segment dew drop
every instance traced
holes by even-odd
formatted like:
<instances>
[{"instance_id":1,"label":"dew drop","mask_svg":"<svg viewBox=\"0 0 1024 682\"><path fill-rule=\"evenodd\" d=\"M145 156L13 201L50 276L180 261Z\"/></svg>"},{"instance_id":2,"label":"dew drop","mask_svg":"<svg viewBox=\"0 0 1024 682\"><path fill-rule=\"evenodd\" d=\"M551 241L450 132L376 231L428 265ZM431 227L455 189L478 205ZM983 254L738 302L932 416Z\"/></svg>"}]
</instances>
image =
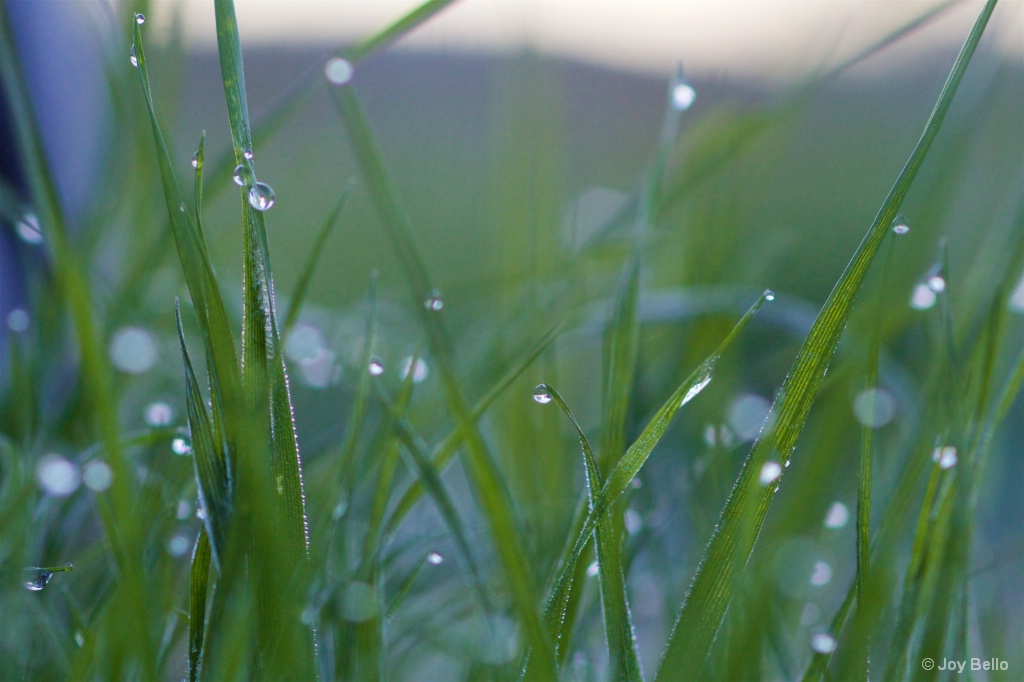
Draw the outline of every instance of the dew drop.
<instances>
[{"instance_id":1,"label":"dew drop","mask_svg":"<svg viewBox=\"0 0 1024 682\"><path fill-rule=\"evenodd\" d=\"M427 294L424 300L423 304L426 309L434 312L441 311L444 307L444 303L441 292L437 289L431 289Z\"/></svg>"},{"instance_id":2,"label":"dew drop","mask_svg":"<svg viewBox=\"0 0 1024 682\"><path fill-rule=\"evenodd\" d=\"M79 647L83 647L85 642L84 634L79 630L74 631L74 641Z\"/></svg>"},{"instance_id":3,"label":"dew drop","mask_svg":"<svg viewBox=\"0 0 1024 682\"><path fill-rule=\"evenodd\" d=\"M200 163L199 153L197 150L193 156L191 162L191 166L195 169L199 169Z\"/></svg>"},{"instance_id":4,"label":"dew drop","mask_svg":"<svg viewBox=\"0 0 1024 682\"><path fill-rule=\"evenodd\" d=\"M135 20L136 24L140 25L144 24L146 19L145 18L144 14L140 13L136 13L135 16Z\"/></svg>"},{"instance_id":5,"label":"dew drop","mask_svg":"<svg viewBox=\"0 0 1024 682\"><path fill-rule=\"evenodd\" d=\"M762 467L759 476L759 481L761 485L766 486L772 483L778 479L782 472L782 467L777 461L767 461Z\"/></svg>"},{"instance_id":6,"label":"dew drop","mask_svg":"<svg viewBox=\"0 0 1024 682\"><path fill-rule=\"evenodd\" d=\"M183 499L178 501L175 512L176 518L179 520L184 520L193 514L192 504L187 500Z\"/></svg>"},{"instance_id":7,"label":"dew drop","mask_svg":"<svg viewBox=\"0 0 1024 682\"><path fill-rule=\"evenodd\" d=\"M836 640L830 635L826 633L819 633L811 636L811 647L816 653L823 654L828 654L833 652L836 647Z\"/></svg>"},{"instance_id":8,"label":"dew drop","mask_svg":"<svg viewBox=\"0 0 1024 682\"><path fill-rule=\"evenodd\" d=\"M548 404L553 400L552 396L547 385L542 383L536 386L533 393L533 399L540 404Z\"/></svg>"},{"instance_id":9,"label":"dew drop","mask_svg":"<svg viewBox=\"0 0 1024 682\"><path fill-rule=\"evenodd\" d=\"M102 492L108 489L112 485L113 474L109 465L105 462L101 460L92 460L84 466L82 474L82 479L86 487L95 492Z\"/></svg>"},{"instance_id":10,"label":"dew drop","mask_svg":"<svg viewBox=\"0 0 1024 682\"><path fill-rule=\"evenodd\" d=\"M948 445L935 448L932 455L932 459L937 463L940 468L945 470L953 467L958 462L958 454L955 446Z\"/></svg>"},{"instance_id":11,"label":"dew drop","mask_svg":"<svg viewBox=\"0 0 1024 682\"><path fill-rule=\"evenodd\" d=\"M153 402L146 406L144 413L144 419L148 425L154 427L165 426L171 423L174 414L171 406L163 402Z\"/></svg>"},{"instance_id":12,"label":"dew drop","mask_svg":"<svg viewBox=\"0 0 1024 682\"><path fill-rule=\"evenodd\" d=\"M438 551L432 551L427 554L426 560L428 564L435 565L441 565L444 561L444 557Z\"/></svg>"},{"instance_id":13,"label":"dew drop","mask_svg":"<svg viewBox=\"0 0 1024 682\"><path fill-rule=\"evenodd\" d=\"M849 510L843 503L837 501L832 504L826 514L824 522L824 526L829 529L838 529L844 527L848 521L849 517Z\"/></svg>"},{"instance_id":14,"label":"dew drop","mask_svg":"<svg viewBox=\"0 0 1024 682\"><path fill-rule=\"evenodd\" d=\"M925 310L934 306L937 300L937 294L927 284L921 283L915 286L912 293L910 301L910 306L917 310Z\"/></svg>"},{"instance_id":15,"label":"dew drop","mask_svg":"<svg viewBox=\"0 0 1024 682\"><path fill-rule=\"evenodd\" d=\"M678 111L686 111L692 106L696 98L696 90L688 83L684 81L676 84L673 88L671 94L671 103L673 108Z\"/></svg>"},{"instance_id":16,"label":"dew drop","mask_svg":"<svg viewBox=\"0 0 1024 682\"><path fill-rule=\"evenodd\" d=\"M208 513L206 508L201 502L196 509L195 516L200 520L205 522L208 518Z\"/></svg>"},{"instance_id":17,"label":"dew drop","mask_svg":"<svg viewBox=\"0 0 1024 682\"><path fill-rule=\"evenodd\" d=\"M41 591L46 587L52 577L52 572L42 569L29 569L35 571L35 574L31 580L24 582L24 586L31 591Z\"/></svg>"},{"instance_id":18,"label":"dew drop","mask_svg":"<svg viewBox=\"0 0 1024 682\"><path fill-rule=\"evenodd\" d=\"M776 296L772 290L766 289L763 294L765 301L770 302L774 301Z\"/></svg>"},{"instance_id":19,"label":"dew drop","mask_svg":"<svg viewBox=\"0 0 1024 682\"><path fill-rule=\"evenodd\" d=\"M180 534L176 534L169 539L166 546L167 551L171 556L178 557L184 556L188 551L190 544L189 538Z\"/></svg>"},{"instance_id":20,"label":"dew drop","mask_svg":"<svg viewBox=\"0 0 1024 682\"><path fill-rule=\"evenodd\" d=\"M599 563L595 560L589 564L586 571L586 575L589 577L594 577L598 575L599 571Z\"/></svg>"},{"instance_id":21,"label":"dew drop","mask_svg":"<svg viewBox=\"0 0 1024 682\"><path fill-rule=\"evenodd\" d=\"M933 292L937 294L944 292L946 288L946 280L940 275L936 274L928 277L926 281L927 287Z\"/></svg>"},{"instance_id":22,"label":"dew drop","mask_svg":"<svg viewBox=\"0 0 1024 682\"><path fill-rule=\"evenodd\" d=\"M832 575L832 570L830 565L824 561L816 561L813 568L810 580L810 584L818 587L826 585L831 581Z\"/></svg>"},{"instance_id":23,"label":"dew drop","mask_svg":"<svg viewBox=\"0 0 1024 682\"><path fill-rule=\"evenodd\" d=\"M18 308L14 308L8 313L6 322L9 329L16 333L21 333L27 330L30 323L30 318L28 314L25 310Z\"/></svg>"},{"instance_id":24,"label":"dew drop","mask_svg":"<svg viewBox=\"0 0 1024 682\"><path fill-rule=\"evenodd\" d=\"M325 65L324 70L325 75L329 82L334 85L343 85L349 82L354 74L354 67L350 62L342 58L335 57L328 60Z\"/></svg>"},{"instance_id":25,"label":"dew drop","mask_svg":"<svg viewBox=\"0 0 1024 682\"><path fill-rule=\"evenodd\" d=\"M695 397L711 382L712 376L710 369L706 369L706 373L700 377L696 383L692 385L684 396L680 404L680 407L684 406Z\"/></svg>"},{"instance_id":26,"label":"dew drop","mask_svg":"<svg viewBox=\"0 0 1024 682\"><path fill-rule=\"evenodd\" d=\"M896 401L889 392L881 388L869 388L858 393L853 402L853 411L858 422L865 426L877 429L891 422L896 413Z\"/></svg>"},{"instance_id":27,"label":"dew drop","mask_svg":"<svg viewBox=\"0 0 1024 682\"><path fill-rule=\"evenodd\" d=\"M902 215L897 215L893 220L891 228L894 233L900 235L908 233L910 229L907 219Z\"/></svg>"},{"instance_id":28,"label":"dew drop","mask_svg":"<svg viewBox=\"0 0 1024 682\"><path fill-rule=\"evenodd\" d=\"M369 373L373 376L379 376L383 374L385 369L382 360L376 356L372 356L369 361L368 368Z\"/></svg>"},{"instance_id":29,"label":"dew drop","mask_svg":"<svg viewBox=\"0 0 1024 682\"><path fill-rule=\"evenodd\" d=\"M643 520L641 514L634 509L631 508L626 510L623 519L625 529L629 535L635 535L640 531L643 525Z\"/></svg>"},{"instance_id":30,"label":"dew drop","mask_svg":"<svg viewBox=\"0 0 1024 682\"><path fill-rule=\"evenodd\" d=\"M122 327L115 332L111 339L109 350L109 357L116 368L123 372L131 374L139 374L144 373L153 368L158 361L159 351L156 340L148 330L140 327Z\"/></svg>"},{"instance_id":31,"label":"dew drop","mask_svg":"<svg viewBox=\"0 0 1024 682\"><path fill-rule=\"evenodd\" d=\"M275 204L275 194L273 188L267 184L262 182L256 182L250 189L248 195L248 200L251 207L258 211L265 211L270 209Z\"/></svg>"},{"instance_id":32,"label":"dew drop","mask_svg":"<svg viewBox=\"0 0 1024 682\"><path fill-rule=\"evenodd\" d=\"M254 158L254 153L251 148L247 148L243 151L242 155L245 160L251 162Z\"/></svg>"},{"instance_id":33,"label":"dew drop","mask_svg":"<svg viewBox=\"0 0 1024 682\"><path fill-rule=\"evenodd\" d=\"M171 449L174 454L181 456L186 456L192 454L192 447L188 440L182 437L177 437L172 440Z\"/></svg>"},{"instance_id":34,"label":"dew drop","mask_svg":"<svg viewBox=\"0 0 1024 682\"><path fill-rule=\"evenodd\" d=\"M39 485L46 494L58 497L67 497L77 490L81 482L81 474L77 465L62 456L55 454L48 454L41 458L36 467L36 474Z\"/></svg>"},{"instance_id":35,"label":"dew drop","mask_svg":"<svg viewBox=\"0 0 1024 682\"><path fill-rule=\"evenodd\" d=\"M130 62L133 67L138 68L138 60L136 54L136 49L134 44L131 46L129 58Z\"/></svg>"},{"instance_id":36,"label":"dew drop","mask_svg":"<svg viewBox=\"0 0 1024 682\"><path fill-rule=\"evenodd\" d=\"M37 216L31 212L26 212L17 221L15 228L22 241L28 244L37 245L42 243L44 239Z\"/></svg>"},{"instance_id":37,"label":"dew drop","mask_svg":"<svg viewBox=\"0 0 1024 682\"><path fill-rule=\"evenodd\" d=\"M246 163L242 163L235 167L232 178L235 184L241 187L249 186L253 184L255 179L255 176L250 165Z\"/></svg>"},{"instance_id":38,"label":"dew drop","mask_svg":"<svg viewBox=\"0 0 1024 682\"><path fill-rule=\"evenodd\" d=\"M408 356L403 360L400 374L403 379L407 378L411 371L413 383L420 383L426 379L429 374L429 368L426 362L421 358L416 358L414 366L412 356Z\"/></svg>"}]
</instances>

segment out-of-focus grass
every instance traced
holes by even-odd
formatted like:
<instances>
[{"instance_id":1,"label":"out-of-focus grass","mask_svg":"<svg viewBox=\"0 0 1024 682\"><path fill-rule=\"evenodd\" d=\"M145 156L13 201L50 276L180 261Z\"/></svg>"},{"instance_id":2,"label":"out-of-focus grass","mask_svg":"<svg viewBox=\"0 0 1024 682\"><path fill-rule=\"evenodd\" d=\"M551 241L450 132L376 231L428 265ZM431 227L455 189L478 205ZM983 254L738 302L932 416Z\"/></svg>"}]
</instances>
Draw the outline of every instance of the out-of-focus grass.
<instances>
[{"instance_id":1,"label":"out-of-focus grass","mask_svg":"<svg viewBox=\"0 0 1024 682\"><path fill-rule=\"evenodd\" d=\"M396 34L386 31L342 53L357 62L352 84L332 88L319 79L323 58L300 52L246 52L244 91L238 46L222 46L231 116L227 118L211 58L148 45L143 56L169 156L157 156L124 31L110 52L109 82L118 124L95 213L78 234L66 234L40 164L34 197L52 277L33 280L29 329L10 336L12 362L0 401L0 655L11 678L183 676L205 641L211 677L317 668L323 678L509 678L558 674L565 679L653 676L692 576L725 575L726 591L692 592L660 677L784 678L859 675L868 657L873 676L928 677L922 658L1005 659L1010 679L1022 670L1020 465L1021 304L1015 291L1024 272L1022 71L985 54L970 69L902 207L912 229L893 244L888 276L873 268L846 324L834 358L804 425L776 398L787 432L803 430L768 513L721 512L734 485L749 485L765 459L785 461L789 454L753 450L746 477L734 482L817 312L913 147L953 58L871 82L832 78L787 91L697 79L698 102L658 136L667 83L533 55L475 58L378 52ZM221 557L199 540L194 569L188 563L199 528L193 460L171 452L189 420L201 486L210 445L228 439L215 384L241 352L247 368L239 390L261 393L267 411L277 381L275 438L285 425L276 362L286 359L304 470L310 547L259 531ZM233 520L269 518L252 492L282 473L250 412L235 428L249 482L232 489ZM246 146L250 120L260 178L274 185L278 203L264 217L240 212L229 169ZM713 381L672 417L743 312L767 286L776 293L715 364ZM187 212L179 219L159 164L182 180L196 175L187 163L206 128L202 200L183 191ZM135 374L106 352L128 327L153 340L157 362ZM39 477L57 454L86 480L73 493L57 495ZM242 302L238 284L268 275L271 252L284 339L276 339L266 286ZM193 368L187 407L173 308L178 296ZM530 397L539 381L556 387L576 429ZM718 539L740 527L739 551L703 550L718 523ZM34 570L67 564L40 592L24 589ZM808 343L801 356L820 373L828 347ZM395 26L400 33L447 3L433 2ZM266 116L283 93L295 94L288 116ZM9 49L2 54L6 92L19 65ZM695 597L715 620L691 627ZM945 470L931 459L955 446L958 463ZM219 283L226 313L223 325L215 303L203 302ZM433 286L442 291L443 311L421 305ZM109 489L96 483L102 462L114 476ZM898 201L887 203L875 230L883 230ZM858 497L871 508L855 533ZM301 643L317 629L317 660ZM173 230L188 247L176 263ZM599 445L584 461L579 438Z\"/></svg>"}]
</instances>

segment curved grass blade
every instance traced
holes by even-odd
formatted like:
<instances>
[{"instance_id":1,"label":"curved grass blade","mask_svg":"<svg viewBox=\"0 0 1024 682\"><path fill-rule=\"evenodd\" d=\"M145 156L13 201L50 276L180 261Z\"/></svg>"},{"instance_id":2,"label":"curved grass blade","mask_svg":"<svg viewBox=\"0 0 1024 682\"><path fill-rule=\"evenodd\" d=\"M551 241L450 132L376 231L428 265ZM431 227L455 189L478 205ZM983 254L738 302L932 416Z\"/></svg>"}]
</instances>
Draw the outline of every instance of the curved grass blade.
<instances>
[{"instance_id":1,"label":"curved grass blade","mask_svg":"<svg viewBox=\"0 0 1024 682\"><path fill-rule=\"evenodd\" d=\"M337 223L338 217L349 200L354 189L354 178L346 184L334 209L323 225L317 236L306 260L299 272L282 329L282 338L287 339L290 332L297 320L306 296L307 290L327 238Z\"/></svg>"},{"instance_id":2,"label":"curved grass blade","mask_svg":"<svg viewBox=\"0 0 1024 682\"><path fill-rule=\"evenodd\" d=\"M920 168L938 132L995 5L995 0L989 0L979 17L960 52L921 137L855 254L827 300L800 351L769 416L770 426L750 452L705 552L666 647L657 676L676 674L679 670L699 671L721 624L732 597L735 572L749 557L775 491L775 485L764 486L758 481L761 468L773 457L784 468L787 464L851 311L855 298L900 206Z\"/></svg>"},{"instance_id":3,"label":"curved grass blade","mask_svg":"<svg viewBox=\"0 0 1024 682\"><path fill-rule=\"evenodd\" d=\"M190 576L189 601L189 682L197 682L200 675L203 651L207 596L211 558L211 550L205 526L200 528L193 552Z\"/></svg>"},{"instance_id":4,"label":"curved grass blade","mask_svg":"<svg viewBox=\"0 0 1024 682\"><path fill-rule=\"evenodd\" d=\"M595 539L606 634L609 650L610 669L614 680L643 681L625 587L625 579L622 562L622 554L619 548L620 536L618 527L609 514L604 514L598 522ZM569 419L575 429L583 451L590 508L593 511L596 496L603 486L600 470L588 440L575 416L559 393L546 383L537 386L537 391L547 393Z\"/></svg>"},{"instance_id":5,"label":"curved grass blade","mask_svg":"<svg viewBox=\"0 0 1024 682\"><path fill-rule=\"evenodd\" d=\"M526 640L535 652L546 676L553 677L556 673L553 649L537 614L534 591L521 530L510 494L487 448L476 422L466 404L452 365L452 350L440 319L440 311L428 308L422 304L433 287L412 235L411 222L399 202L360 103L351 86L335 90L337 105L347 129L354 153L365 177L374 205L400 259L415 305L426 331L430 349L438 367L450 407L465 441L468 458L468 471L476 496L482 506L512 594L512 598L526 634Z\"/></svg>"},{"instance_id":6,"label":"curved grass blade","mask_svg":"<svg viewBox=\"0 0 1024 682\"><path fill-rule=\"evenodd\" d=\"M770 291L765 291L742 317L713 353L704 360L685 380L654 415L638 438L627 450L605 482L573 543L567 549L545 608L546 622L554 636L558 633L573 586L573 577L576 572L576 565L597 525L598 521L625 490L640 470L668 427L677 411L696 396L710 381L719 357L733 342L765 302L774 298Z\"/></svg>"}]
</instances>

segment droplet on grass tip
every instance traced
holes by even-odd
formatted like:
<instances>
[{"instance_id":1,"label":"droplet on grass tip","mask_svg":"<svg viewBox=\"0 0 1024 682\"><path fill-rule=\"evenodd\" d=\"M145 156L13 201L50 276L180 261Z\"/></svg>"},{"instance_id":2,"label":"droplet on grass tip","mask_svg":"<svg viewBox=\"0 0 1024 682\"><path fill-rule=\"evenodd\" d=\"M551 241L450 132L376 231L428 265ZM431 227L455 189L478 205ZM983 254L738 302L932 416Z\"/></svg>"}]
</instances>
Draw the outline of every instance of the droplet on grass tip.
<instances>
[{"instance_id":1,"label":"droplet on grass tip","mask_svg":"<svg viewBox=\"0 0 1024 682\"><path fill-rule=\"evenodd\" d=\"M932 459L936 462L941 469L949 469L956 465L958 458L957 450L955 446L948 445L935 448L932 455Z\"/></svg>"},{"instance_id":2,"label":"droplet on grass tip","mask_svg":"<svg viewBox=\"0 0 1024 682\"><path fill-rule=\"evenodd\" d=\"M196 151L193 156L191 161L191 165L193 169L199 169L200 165L199 151Z\"/></svg>"},{"instance_id":3,"label":"droplet on grass tip","mask_svg":"<svg viewBox=\"0 0 1024 682\"><path fill-rule=\"evenodd\" d=\"M249 186L253 184L255 180L255 176L251 167L251 165L243 162L235 167L232 178L234 183L241 187Z\"/></svg>"},{"instance_id":4,"label":"droplet on grass tip","mask_svg":"<svg viewBox=\"0 0 1024 682\"><path fill-rule=\"evenodd\" d=\"M759 481L761 485L766 486L778 479L782 472L782 467L777 461L767 461L762 467L759 476Z\"/></svg>"},{"instance_id":5,"label":"droplet on grass tip","mask_svg":"<svg viewBox=\"0 0 1024 682\"><path fill-rule=\"evenodd\" d=\"M30 322L30 318L27 312L20 308L14 308L8 313L6 322L9 329L17 334L23 332L28 329Z\"/></svg>"},{"instance_id":6,"label":"droplet on grass tip","mask_svg":"<svg viewBox=\"0 0 1024 682\"><path fill-rule=\"evenodd\" d=\"M684 81L678 83L672 88L671 95L671 103L673 108L678 111L684 111L689 109L695 101L696 97L696 90L688 83Z\"/></svg>"},{"instance_id":7,"label":"droplet on grass tip","mask_svg":"<svg viewBox=\"0 0 1024 682\"><path fill-rule=\"evenodd\" d=\"M837 501L831 505L826 515L824 522L825 527L831 529L836 529L844 527L848 521L849 517L849 510L843 503Z\"/></svg>"},{"instance_id":8,"label":"droplet on grass tip","mask_svg":"<svg viewBox=\"0 0 1024 682\"><path fill-rule=\"evenodd\" d=\"M547 385L542 383L536 386L533 393L533 399L540 404L547 404L551 402L553 398Z\"/></svg>"},{"instance_id":9,"label":"droplet on grass tip","mask_svg":"<svg viewBox=\"0 0 1024 682\"><path fill-rule=\"evenodd\" d=\"M917 310L925 310L934 306L937 300L937 295L926 283L920 283L914 286L910 301L910 306Z\"/></svg>"},{"instance_id":10,"label":"droplet on grass tip","mask_svg":"<svg viewBox=\"0 0 1024 682\"><path fill-rule=\"evenodd\" d=\"M767 289L763 292L763 296L766 302L770 302L774 301L776 296L772 290Z\"/></svg>"},{"instance_id":11,"label":"droplet on grass tip","mask_svg":"<svg viewBox=\"0 0 1024 682\"><path fill-rule=\"evenodd\" d=\"M266 211L273 207L275 200L275 194L273 188L267 184L262 182L256 182L250 189L248 195L248 201L251 207L258 211Z\"/></svg>"},{"instance_id":12,"label":"droplet on grass tip","mask_svg":"<svg viewBox=\"0 0 1024 682\"><path fill-rule=\"evenodd\" d=\"M431 289L424 299L423 305L427 310L435 312L441 311L444 307L444 302L440 290L436 289Z\"/></svg>"},{"instance_id":13,"label":"droplet on grass tip","mask_svg":"<svg viewBox=\"0 0 1024 682\"><path fill-rule=\"evenodd\" d=\"M35 574L31 580L24 582L24 586L31 591L41 591L46 587L52 577L52 573L49 571L41 569L31 569L35 570Z\"/></svg>"},{"instance_id":14,"label":"droplet on grass tip","mask_svg":"<svg viewBox=\"0 0 1024 682\"><path fill-rule=\"evenodd\" d=\"M140 13L136 13L135 16L135 20L136 24L140 25L144 24L146 19L145 18L144 14Z\"/></svg>"},{"instance_id":15,"label":"droplet on grass tip","mask_svg":"<svg viewBox=\"0 0 1024 682\"><path fill-rule=\"evenodd\" d=\"M836 647L836 640L830 635L826 633L817 633L811 637L811 647L816 653L823 654L828 654L833 652Z\"/></svg>"},{"instance_id":16,"label":"droplet on grass tip","mask_svg":"<svg viewBox=\"0 0 1024 682\"><path fill-rule=\"evenodd\" d=\"M138 61L136 53L136 48L134 44L131 46L129 58L130 62L133 67L138 68Z\"/></svg>"},{"instance_id":17,"label":"droplet on grass tip","mask_svg":"<svg viewBox=\"0 0 1024 682\"><path fill-rule=\"evenodd\" d=\"M444 561L444 557L438 551L432 551L427 554L426 559L427 563L434 565L441 565Z\"/></svg>"},{"instance_id":18,"label":"droplet on grass tip","mask_svg":"<svg viewBox=\"0 0 1024 682\"><path fill-rule=\"evenodd\" d=\"M172 440L171 449L174 454L181 456L186 456L192 454L192 447L188 440L182 437L177 437Z\"/></svg>"},{"instance_id":19,"label":"droplet on grass tip","mask_svg":"<svg viewBox=\"0 0 1024 682\"><path fill-rule=\"evenodd\" d=\"M368 371L373 376L379 376L383 374L385 370L382 360L376 356L370 358L368 365Z\"/></svg>"},{"instance_id":20,"label":"droplet on grass tip","mask_svg":"<svg viewBox=\"0 0 1024 682\"><path fill-rule=\"evenodd\" d=\"M335 57L328 60L325 65L324 70L325 75L329 82L334 85L343 85L348 83L354 75L354 66L348 61L339 57Z\"/></svg>"},{"instance_id":21,"label":"droplet on grass tip","mask_svg":"<svg viewBox=\"0 0 1024 682\"><path fill-rule=\"evenodd\" d=\"M908 233L910 228L907 219L902 215L897 215L892 222L891 228L894 233L900 235Z\"/></svg>"},{"instance_id":22,"label":"droplet on grass tip","mask_svg":"<svg viewBox=\"0 0 1024 682\"><path fill-rule=\"evenodd\" d=\"M23 242L33 245L37 245L42 243L44 239L37 216L31 212L25 212L17 221L15 228L18 235Z\"/></svg>"}]
</instances>

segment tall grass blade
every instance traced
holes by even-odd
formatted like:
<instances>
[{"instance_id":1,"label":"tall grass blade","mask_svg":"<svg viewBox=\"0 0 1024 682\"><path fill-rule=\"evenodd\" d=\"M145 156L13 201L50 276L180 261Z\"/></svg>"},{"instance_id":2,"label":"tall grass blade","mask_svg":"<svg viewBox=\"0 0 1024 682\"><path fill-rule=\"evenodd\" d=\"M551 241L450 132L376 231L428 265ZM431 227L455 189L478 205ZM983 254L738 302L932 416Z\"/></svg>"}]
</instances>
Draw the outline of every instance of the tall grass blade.
<instances>
[{"instance_id":1,"label":"tall grass blade","mask_svg":"<svg viewBox=\"0 0 1024 682\"><path fill-rule=\"evenodd\" d=\"M758 479L762 467L773 457L784 468L787 464L851 311L855 299L869 268L938 132L995 5L995 0L990 0L982 11L956 61L920 139L856 252L818 316L771 410L768 429L755 444L747 458L700 564L669 640L659 668L659 677L700 669L720 626L732 597L735 572L749 556L774 494L776 485L762 486Z\"/></svg>"},{"instance_id":2,"label":"tall grass blade","mask_svg":"<svg viewBox=\"0 0 1024 682\"><path fill-rule=\"evenodd\" d=\"M210 563L211 563L211 548L205 526L199 530L192 557L189 592L189 682L198 682L201 670L203 650Z\"/></svg>"}]
</instances>

